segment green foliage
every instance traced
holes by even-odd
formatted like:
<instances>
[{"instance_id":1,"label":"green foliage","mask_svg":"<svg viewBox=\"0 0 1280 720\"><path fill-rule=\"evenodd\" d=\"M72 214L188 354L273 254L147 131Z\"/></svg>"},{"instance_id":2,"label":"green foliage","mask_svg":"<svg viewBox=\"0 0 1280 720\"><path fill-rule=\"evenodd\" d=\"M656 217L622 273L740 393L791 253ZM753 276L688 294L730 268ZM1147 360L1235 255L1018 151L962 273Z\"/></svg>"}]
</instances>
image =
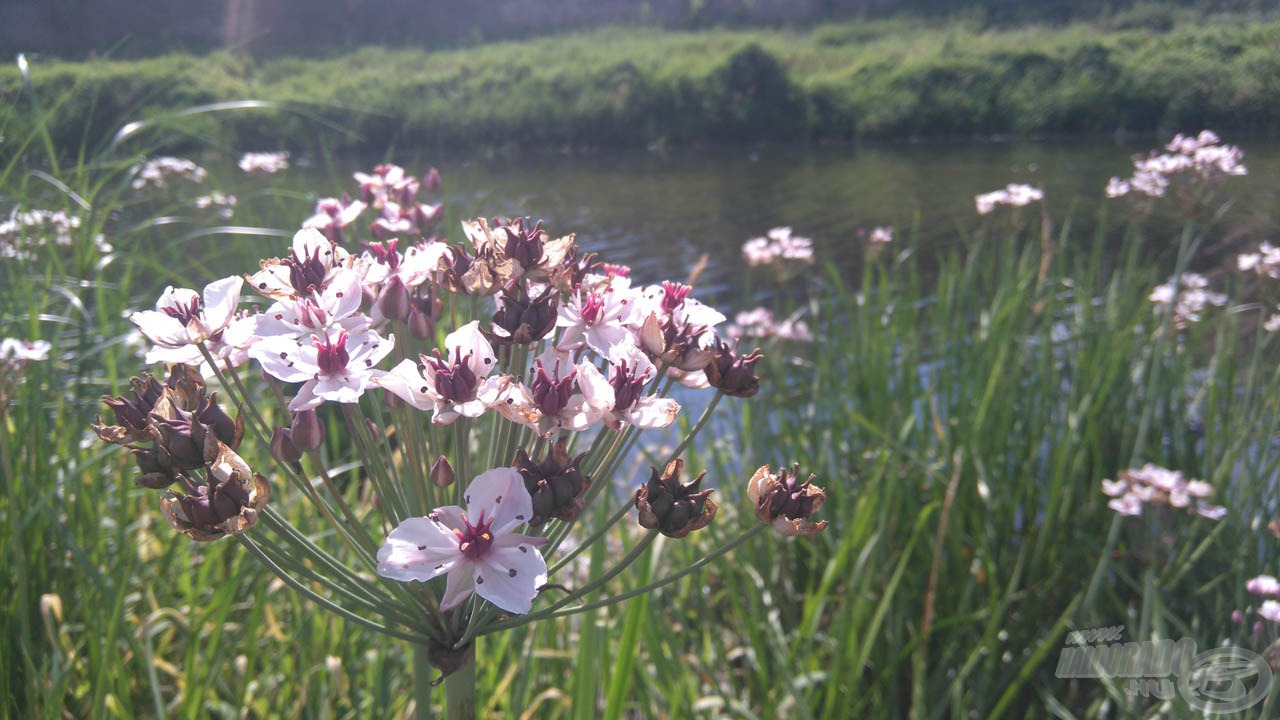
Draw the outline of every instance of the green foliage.
<instances>
[{"instance_id":1,"label":"green foliage","mask_svg":"<svg viewBox=\"0 0 1280 720\"><path fill-rule=\"evenodd\" d=\"M171 108L254 98L276 102L274 109L201 118L174 128L189 138L242 148L282 146L296 150L409 143L427 146L637 146L659 141L691 142L1056 134L1215 128L1265 131L1280 128L1280 101L1274 53L1280 22L1237 24L1229 19L1180 23L1167 30L1131 30L1133 22L983 31L980 23L941 25L899 19L823 26L806 32L709 31L697 34L616 28L581 34L441 52L368 48L325 60L283 58L253 63L231 54L35 65L34 81L45 94L65 101L49 116L48 129L58 146L98 145L125 121ZM0 98L21 103L22 82L16 71L0 71ZM30 115L11 118L11 135L29 132ZM332 126L317 139L317 124Z\"/></svg>"}]
</instances>

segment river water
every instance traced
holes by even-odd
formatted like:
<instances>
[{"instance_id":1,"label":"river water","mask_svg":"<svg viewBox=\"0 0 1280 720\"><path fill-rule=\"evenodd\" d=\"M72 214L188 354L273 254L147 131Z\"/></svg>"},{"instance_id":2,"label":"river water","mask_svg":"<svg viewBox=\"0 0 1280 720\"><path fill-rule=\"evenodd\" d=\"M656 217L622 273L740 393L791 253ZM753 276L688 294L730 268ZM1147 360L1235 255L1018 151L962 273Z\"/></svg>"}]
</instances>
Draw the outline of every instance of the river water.
<instances>
[{"instance_id":1,"label":"river water","mask_svg":"<svg viewBox=\"0 0 1280 720\"><path fill-rule=\"evenodd\" d=\"M895 227L900 244L918 227L920 248L930 250L958 243L984 225L974 208L974 195L1019 182L1045 188L1049 211L1058 227L1070 217L1073 241L1089 242L1102 202L1112 203L1112 215L1123 215L1122 201L1106 201L1103 190L1110 176L1131 174L1131 156L1149 150L1150 143L1097 140L1064 142L895 144L870 147L767 146L756 148L685 148L667 151L603 151L583 153L526 153L513 156L428 156L412 152L398 152L391 158L417 174L433 164L440 169L451 222L477 215L526 215L543 218L552 233L577 232L580 244L608 261L631 265L641 282L684 277L701 256L709 258L700 292L738 304L746 275L740 249L743 242L776 226L791 226L796 233L813 239L819 261L831 261L854 272L866 231L881 224ZM1231 179L1231 228L1245 228L1239 244L1274 238L1276 191L1280 186L1280 141L1243 141L1249 176ZM271 177L223 175L245 204L261 193L290 195L300 221L310 211L307 193L329 195L356 190L349 173L371 167L378 158L341 158L320 163L303 159L284 173Z\"/></svg>"}]
</instances>

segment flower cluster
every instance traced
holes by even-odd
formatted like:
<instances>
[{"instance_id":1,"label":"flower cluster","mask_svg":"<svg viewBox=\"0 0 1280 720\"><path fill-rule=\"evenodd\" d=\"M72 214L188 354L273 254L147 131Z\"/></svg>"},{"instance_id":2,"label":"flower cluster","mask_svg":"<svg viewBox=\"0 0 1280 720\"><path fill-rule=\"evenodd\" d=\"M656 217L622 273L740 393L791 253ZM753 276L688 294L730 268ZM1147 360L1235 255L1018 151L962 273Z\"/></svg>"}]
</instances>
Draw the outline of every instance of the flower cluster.
<instances>
[{"instance_id":1,"label":"flower cluster","mask_svg":"<svg viewBox=\"0 0 1280 720\"><path fill-rule=\"evenodd\" d=\"M40 340L30 341L4 337L0 342L0 417L4 414L13 391L22 378L23 372L29 363L47 360L52 346L46 341Z\"/></svg>"},{"instance_id":2,"label":"flower cluster","mask_svg":"<svg viewBox=\"0 0 1280 720\"><path fill-rule=\"evenodd\" d=\"M248 174L262 174L266 175L278 173L289 168L289 152L262 152L258 153L250 152L243 155L238 162L239 169Z\"/></svg>"},{"instance_id":3,"label":"flower cluster","mask_svg":"<svg viewBox=\"0 0 1280 720\"><path fill-rule=\"evenodd\" d=\"M227 194L216 190L209 194L195 198L193 204L198 209L216 209L216 216L222 220L228 220L233 216L237 201L236 196Z\"/></svg>"},{"instance_id":4,"label":"flower cluster","mask_svg":"<svg viewBox=\"0 0 1280 720\"><path fill-rule=\"evenodd\" d=\"M180 180L195 183L203 183L207 177L207 171L189 159L170 157L157 157L131 169L133 177L131 185L134 190L142 190L146 188L166 189L172 181Z\"/></svg>"},{"instance_id":5,"label":"flower cluster","mask_svg":"<svg viewBox=\"0 0 1280 720\"><path fill-rule=\"evenodd\" d=\"M172 526L197 541L207 541L246 531L254 525L270 494L266 479L252 471L236 452L244 434L243 420L238 416L234 420L218 406L216 393L209 393L197 371L185 365L176 365L163 383L147 373L132 379L129 396L103 397L102 402L114 412L116 425L104 425L100 417L93 428L100 440L127 448L134 457L139 473L134 482L143 487L165 491L161 501L162 511Z\"/></svg>"},{"instance_id":6,"label":"flower cluster","mask_svg":"<svg viewBox=\"0 0 1280 720\"><path fill-rule=\"evenodd\" d=\"M1206 308L1210 306L1224 306L1228 300L1226 295L1207 290L1209 281L1204 276L1194 273L1183 273L1182 275L1153 289L1149 296L1149 300L1160 314L1172 312L1172 322L1177 329L1184 329L1200 321Z\"/></svg>"},{"instance_id":7,"label":"flower cluster","mask_svg":"<svg viewBox=\"0 0 1280 720\"><path fill-rule=\"evenodd\" d=\"M26 260L32 258L36 249L50 245L65 247L74 243L73 233L81 227L81 216L62 211L35 209L24 210L16 207L11 210L8 220L0 221L0 258ZM111 252L112 248L101 235L95 238L96 249L105 254Z\"/></svg>"},{"instance_id":8,"label":"flower cluster","mask_svg":"<svg viewBox=\"0 0 1280 720\"><path fill-rule=\"evenodd\" d=\"M788 317L780 322L776 321L773 312L763 306L735 314L734 322L726 327L725 335L732 339L741 339L748 338L760 340L775 339L786 341L808 343L813 342L814 338L809 326L804 321L794 317Z\"/></svg>"},{"instance_id":9,"label":"flower cluster","mask_svg":"<svg viewBox=\"0 0 1280 720\"><path fill-rule=\"evenodd\" d=\"M743 256L749 266L776 265L795 263L812 263L814 259L812 241L808 238L794 235L790 227L776 227L768 231L767 236L750 239L742 247Z\"/></svg>"},{"instance_id":10,"label":"flower cluster","mask_svg":"<svg viewBox=\"0 0 1280 720\"><path fill-rule=\"evenodd\" d=\"M1043 190L1024 184L1009 184L1004 188L975 196L975 203L977 211L980 215L985 215L994 211L997 206L1002 205L1015 208L1027 206L1031 203L1043 200L1044 196Z\"/></svg>"},{"instance_id":11,"label":"flower cluster","mask_svg":"<svg viewBox=\"0 0 1280 720\"><path fill-rule=\"evenodd\" d=\"M1164 197L1175 185L1180 197L1192 208L1206 200L1212 187L1228 177L1248 174L1239 147L1222 144L1219 137L1211 131L1205 130L1194 136L1177 135L1165 147L1163 152L1153 151L1146 156L1136 156L1133 160L1134 173L1127 180L1112 176L1106 188L1106 197L1113 198L1134 195L1150 198Z\"/></svg>"},{"instance_id":12,"label":"flower cluster","mask_svg":"<svg viewBox=\"0 0 1280 720\"><path fill-rule=\"evenodd\" d=\"M1256 252L1240 254L1237 258L1237 267L1242 272L1251 272L1261 276L1280 280L1280 249L1264 241L1258 248Z\"/></svg>"},{"instance_id":13,"label":"flower cluster","mask_svg":"<svg viewBox=\"0 0 1280 720\"><path fill-rule=\"evenodd\" d=\"M1181 472L1170 470L1148 463L1141 468L1124 470L1119 473L1116 480L1102 480L1102 492L1113 499L1108 503L1110 508L1123 516L1142 516L1145 507L1165 507L1182 510L1214 520L1222 518L1226 513L1226 508L1209 504L1203 500L1213 493L1213 486L1202 480L1187 480Z\"/></svg>"},{"instance_id":14,"label":"flower cluster","mask_svg":"<svg viewBox=\"0 0 1280 720\"><path fill-rule=\"evenodd\" d=\"M894 235L894 231L892 227L884 226L879 226L874 228L870 233L868 239L872 243L878 245L885 245L891 243Z\"/></svg>"},{"instance_id":15,"label":"flower cluster","mask_svg":"<svg viewBox=\"0 0 1280 720\"><path fill-rule=\"evenodd\" d=\"M265 259L254 274L216 279L201 290L167 287L154 308L130 317L151 344L146 361L171 365L168 379L134 377L128 395L103 400L115 412L116 424L94 426L101 440L126 447L136 457L139 484L168 492L161 504L172 525L198 541L232 534L278 568L299 566L298 553L314 568L305 585L333 590L326 600L353 613L382 615L375 625L419 639L442 672L456 670L474 638L521 622L504 615L567 613L600 583L560 588L566 595L543 598L556 571L572 576L572 563L548 564L593 500L616 501L610 480L641 431L671 427L683 408L670 393L676 385L715 392L676 449L607 524L588 532L593 541L616 541L606 532L633 509L641 529L635 551L621 554L609 577L627 567L657 535L681 538L710 524L718 509L702 473L685 483L681 456L723 396L749 398L760 391L759 352L742 352L724 338L725 315L694 298L692 286L676 282L634 285L626 267L604 264L578 249L573 235L556 236L530 218L480 218L462 223L463 244L441 239L436 228L444 206L418 197L440 189L436 171L419 178L392 164L356 175L359 195L322 199L282 257ZM285 474L331 525L323 537L344 540L364 566L333 569L341 550L319 552L309 533L265 509L267 484L237 453L246 425L222 412L203 378L216 378ZM811 534L826 526L806 519L822 505L822 491L785 473L753 479L752 496L762 526L788 535ZM336 452L361 473L359 494L335 489L327 458ZM268 392L247 390L239 368L251 360L261 372ZM385 581L429 583L412 592L365 580L372 571ZM244 290L261 296L253 305L241 305ZM796 320L783 333L808 333ZM346 432L332 430L335 415L344 419Z\"/></svg>"}]
</instances>

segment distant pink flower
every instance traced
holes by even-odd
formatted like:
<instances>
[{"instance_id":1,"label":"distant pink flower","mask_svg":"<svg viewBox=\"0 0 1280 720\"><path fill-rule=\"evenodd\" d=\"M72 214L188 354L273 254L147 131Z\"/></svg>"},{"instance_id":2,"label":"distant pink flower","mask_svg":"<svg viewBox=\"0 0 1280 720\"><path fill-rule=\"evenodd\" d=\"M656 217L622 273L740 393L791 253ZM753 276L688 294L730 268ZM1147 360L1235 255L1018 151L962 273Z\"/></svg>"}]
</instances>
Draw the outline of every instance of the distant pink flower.
<instances>
[{"instance_id":1,"label":"distant pink flower","mask_svg":"<svg viewBox=\"0 0 1280 720\"><path fill-rule=\"evenodd\" d=\"M390 533L377 555L379 575L393 580L425 582L442 575L448 577L440 606L443 611L454 608L474 592L500 609L515 614L528 614L540 589L547 582L547 566L538 549L547 541L543 538L518 534L513 531L534 516L532 499L518 470L512 466L489 470L476 477L465 491L466 509L456 506L439 507L428 516L406 519Z\"/></svg>"},{"instance_id":2,"label":"distant pink flower","mask_svg":"<svg viewBox=\"0 0 1280 720\"><path fill-rule=\"evenodd\" d=\"M978 213L983 215L988 214L1000 205L1012 207L1022 207L1034 202L1043 200L1044 196L1043 190L1024 184L1009 184L1006 188L975 196L975 203Z\"/></svg>"},{"instance_id":3,"label":"distant pink flower","mask_svg":"<svg viewBox=\"0 0 1280 720\"><path fill-rule=\"evenodd\" d=\"M289 168L289 152L267 152L255 153L251 152L243 154L238 163L238 167L247 174L274 174Z\"/></svg>"},{"instance_id":4,"label":"distant pink flower","mask_svg":"<svg viewBox=\"0 0 1280 720\"><path fill-rule=\"evenodd\" d=\"M341 198L325 198L318 201L315 214L303 222L302 228L313 228L324 234L327 239L334 243L340 243L344 240L343 230L357 220L367 206L362 200L351 200L345 196Z\"/></svg>"},{"instance_id":5,"label":"distant pink flower","mask_svg":"<svg viewBox=\"0 0 1280 720\"><path fill-rule=\"evenodd\" d=\"M875 227L871 232L868 239L872 244L887 244L893 241L893 227Z\"/></svg>"},{"instance_id":6,"label":"distant pink flower","mask_svg":"<svg viewBox=\"0 0 1280 720\"><path fill-rule=\"evenodd\" d=\"M1246 584L1246 591L1254 595L1271 596L1280 596L1280 582L1273 576L1264 574L1251 579Z\"/></svg>"},{"instance_id":7,"label":"distant pink flower","mask_svg":"<svg viewBox=\"0 0 1280 720\"><path fill-rule=\"evenodd\" d=\"M1269 621L1276 623L1280 623L1280 603L1275 600L1265 600L1258 609L1258 615Z\"/></svg>"},{"instance_id":8,"label":"distant pink flower","mask_svg":"<svg viewBox=\"0 0 1280 720\"><path fill-rule=\"evenodd\" d=\"M794 235L790 227L775 227L769 231L765 237L760 237L749 240L742 247L744 258L750 266L775 264L788 261L795 262L810 263L814 261L812 241L807 238Z\"/></svg>"},{"instance_id":9,"label":"distant pink flower","mask_svg":"<svg viewBox=\"0 0 1280 720\"><path fill-rule=\"evenodd\" d=\"M1159 313L1173 312L1173 324L1180 330L1200 321L1205 310L1210 306L1224 306L1228 301L1228 297L1224 294L1207 291L1208 281L1204 276L1194 273L1185 273L1173 281L1159 285L1150 292L1149 299Z\"/></svg>"},{"instance_id":10,"label":"distant pink flower","mask_svg":"<svg viewBox=\"0 0 1280 720\"><path fill-rule=\"evenodd\" d=\"M0 339L0 362L9 361L24 362L46 360L51 349L50 343L42 340L29 341L10 338Z\"/></svg>"},{"instance_id":11,"label":"distant pink flower","mask_svg":"<svg viewBox=\"0 0 1280 720\"><path fill-rule=\"evenodd\" d=\"M1187 480L1181 472L1171 470L1148 463L1141 468L1122 470L1115 481L1102 480L1102 492L1113 499L1107 504L1120 515L1135 516L1143 514L1144 506L1163 506L1184 510L1217 521L1226 515L1226 508L1207 504L1202 500L1213 492L1210 483L1198 480Z\"/></svg>"}]
</instances>

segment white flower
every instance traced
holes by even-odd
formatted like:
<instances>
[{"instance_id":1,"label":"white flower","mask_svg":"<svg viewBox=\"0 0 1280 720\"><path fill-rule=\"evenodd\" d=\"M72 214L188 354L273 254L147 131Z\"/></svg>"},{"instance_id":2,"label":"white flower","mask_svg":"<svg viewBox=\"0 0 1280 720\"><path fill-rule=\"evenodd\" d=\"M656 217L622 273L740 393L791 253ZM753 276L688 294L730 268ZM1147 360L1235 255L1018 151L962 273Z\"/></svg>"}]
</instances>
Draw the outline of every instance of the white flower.
<instances>
[{"instance_id":1,"label":"white flower","mask_svg":"<svg viewBox=\"0 0 1280 720\"><path fill-rule=\"evenodd\" d=\"M493 405L494 409L511 421L527 426L548 437L557 430L583 431L602 418L596 408L588 406L582 388L582 378L569 359L568 354L552 347L534 360L528 385L512 383L506 387Z\"/></svg>"},{"instance_id":2,"label":"white flower","mask_svg":"<svg viewBox=\"0 0 1280 720\"><path fill-rule=\"evenodd\" d=\"M871 232L869 236L869 241L874 244L887 244L891 242L893 238L893 227L875 227Z\"/></svg>"},{"instance_id":3,"label":"white flower","mask_svg":"<svg viewBox=\"0 0 1280 720\"><path fill-rule=\"evenodd\" d=\"M1105 190L1107 198L1113 198L1125 196L1130 192L1131 186L1129 182L1118 177L1111 177Z\"/></svg>"},{"instance_id":4,"label":"white flower","mask_svg":"<svg viewBox=\"0 0 1280 720\"><path fill-rule=\"evenodd\" d=\"M1251 579L1246 584L1246 590L1250 593L1256 595L1280 595L1280 582L1273 576L1264 574Z\"/></svg>"},{"instance_id":5,"label":"white flower","mask_svg":"<svg viewBox=\"0 0 1280 720\"><path fill-rule=\"evenodd\" d=\"M262 261L262 269L249 278L250 283L256 291L270 298L289 298L321 291L340 269L351 267L353 259L347 251L336 245L316 228L303 228L293 235L291 256L285 260L275 259Z\"/></svg>"},{"instance_id":6,"label":"white flower","mask_svg":"<svg viewBox=\"0 0 1280 720\"><path fill-rule=\"evenodd\" d=\"M41 361L47 359L52 346L46 341L42 340L28 341L11 338L4 338L0 343L0 361L10 360L19 361L24 363L28 361Z\"/></svg>"},{"instance_id":7,"label":"white flower","mask_svg":"<svg viewBox=\"0 0 1280 720\"><path fill-rule=\"evenodd\" d=\"M261 364L266 373L284 382L304 383L288 408L295 412L316 407L325 402L356 403L369 386L375 372L373 367L393 349L394 335L384 339L372 330L353 334L337 327L308 343L289 337L274 337L262 339L249 349L249 355Z\"/></svg>"},{"instance_id":8,"label":"white flower","mask_svg":"<svg viewBox=\"0 0 1280 720\"><path fill-rule=\"evenodd\" d=\"M515 529L532 517L532 500L517 469L507 467L489 470L473 479L465 493L466 509L456 506L437 507L429 516L406 519L390 533L377 555L379 576L404 582L415 581L424 582L443 575L448 578L440 609L447 610L457 606L473 592L506 612L524 615L530 611L534 599L547 580L547 566L538 549L546 539L514 533Z\"/></svg>"},{"instance_id":9,"label":"white flower","mask_svg":"<svg viewBox=\"0 0 1280 720\"><path fill-rule=\"evenodd\" d=\"M510 380L506 376L488 377L496 366L496 356L492 347L479 330L479 321L472 321L446 336L446 355L421 356L418 363L407 359L402 361L389 372L378 374L374 383L420 410L434 410L433 423L448 424L461 417L477 418L497 402L500 394Z\"/></svg>"},{"instance_id":10,"label":"white flower","mask_svg":"<svg viewBox=\"0 0 1280 720\"><path fill-rule=\"evenodd\" d=\"M1268 600L1263 602L1258 610L1258 614L1263 618L1272 622L1280 623L1280 602L1273 600Z\"/></svg>"},{"instance_id":11,"label":"white flower","mask_svg":"<svg viewBox=\"0 0 1280 720\"><path fill-rule=\"evenodd\" d=\"M250 174L274 174L289 168L289 152L264 152L262 153L246 153L239 159L238 166L244 172Z\"/></svg>"},{"instance_id":12,"label":"white flower","mask_svg":"<svg viewBox=\"0 0 1280 720\"><path fill-rule=\"evenodd\" d=\"M159 157L148 161L143 164L132 169L134 176L130 186L135 190L141 190L149 186L160 188L165 188L172 177L196 183L202 183L207 178L207 171L190 160L176 157Z\"/></svg>"},{"instance_id":13,"label":"white flower","mask_svg":"<svg viewBox=\"0 0 1280 720\"><path fill-rule=\"evenodd\" d=\"M744 258L750 266L766 265L788 261L810 263L814 261L812 242L809 238L794 235L790 227L775 227L768 232L766 237L760 237L749 240L742 247Z\"/></svg>"},{"instance_id":14,"label":"white flower","mask_svg":"<svg viewBox=\"0 0 1280 720\"><path fill-rule=\"evenodd\" d=\"M563 350L572 350L586 346L603 356L607 357L613 347L623 342L629 335L628 325L632 324L637 311L638 294L629 289L618 289L611 286L600 290L579 291L559 307L556 326L564 329L557 346Z\"/></svg>"},{"instance_id":15,"label":"white flower","mask_svg":"<svg viewBox=\"0 0 1280 720\"><path fill-rule=\"evenodd\" d=\"M339 269L319 292L278 300L257 317L255 334L260 337L284 336L300 338L322 333L332 327L340 327L350 332L360 332L370 325L367 317L357 314L363 299L362 283L358 274L354 270Z\"/></svg>"},{"instance_id":16,"label":"white flower","mask_svg":"<svg viewBox=\"0 0 1280 720\"><path fill-rule=\"evenodd\" d=\"M1004 205L1012 207L1023 207L1033 202L1043 200L1044 196L1043 190L1024 184L1009 184L1006 188L988 193L975 196L975 203L978 213L983 215L991 213L999 205Z\"/></svg>"},{"instance_id":17,"label":"white flower","mask_svg":"<svg viewBox=\"0 0 1280 720\"><path fill-rule=\"evenodd\" d=\"M217 340L220 333L226 328L233 318L243 283L242 277L232 276L214 282L205 287L203 298L193 290L168 286L158 301L155 310L135 313L129 318L155 346L146 356L147 363L167 363L200 364L202 356L196 344L211 339Z\"/></svg>"},{"instance_id":18,"label":"white flower","mask_svg":"<svg viewBox=\"0 0 1280 720\"><path fill-rule=\"evenodd\" d=\"M307 228L314 228L322 232L333 242L340 242L340 231L353 223L363 212L367 206L363 201L353 200L346 202L342 199L336 198L323 198L317 202L315 214L303 222L302 227Z\"/></svg>"},{"instance_id":19,"label":"white flower","mask_svg":"<svg viewBox=\"0 0 1280 720\"><path fill-rule=\"evenodd\" d=\"M680 410L680 404L670 399L643 395L646 387L656 374L656 369L643 353L629 339L626 344L617 348L610 358L609 376L608 380L592 363L582 362L577 367L579 384L587 407L602 419L609 428L616 430L629 426L645 429L663 428L671 424Z\"/></svg>"}]
</instances>

